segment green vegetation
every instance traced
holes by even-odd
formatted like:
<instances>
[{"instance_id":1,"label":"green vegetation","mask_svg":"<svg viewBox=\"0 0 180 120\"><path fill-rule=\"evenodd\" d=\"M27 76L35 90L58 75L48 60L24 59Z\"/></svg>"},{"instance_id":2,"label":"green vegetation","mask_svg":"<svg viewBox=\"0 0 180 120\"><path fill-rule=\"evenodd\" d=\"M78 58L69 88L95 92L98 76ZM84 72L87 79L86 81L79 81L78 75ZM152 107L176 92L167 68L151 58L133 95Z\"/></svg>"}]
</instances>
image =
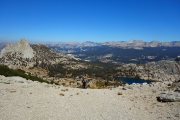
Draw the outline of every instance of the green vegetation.
<instances>
[{"instance_id":1,"label":"green vegetation","mask_svg":"<svg viewBox=\"0 0 180 120\"><path fill-rule=\"evenodd\" d=\"M11 69L6 66L2 65L0 65L0 75L3 75L7 77L14 76L18 76L22 77L26 79L31 79L29 80L35 81L44 82L50 84L48 83L53 83L45 80L43 80L43 79L36 76L33 76L29 74L26 74L25 71L21 70L20 69L16 70Z\"/></svg>"},{"instance_id":2,"label":"green vegetation","mask_svg":"<svg viewBox=\"0 0 180 120\"><path fill-rule=\"evenodd\" d=\"M107 64L97 63L88 63L89 67L87 69L83 68L79 69L71 69L65 68L64 69L63 64L60 64L52 66L52 65L48 67L49 75L49 76L54 77L69 78L67 77L71 78L74 78L78 76L87 75L92 78L101 78L105 80L110 80L110 81L114 79L117 72L118 71L114 69L116 68L111 64L112 65Z\"/></svg>"},{"instance_id":3,"label":"green vegetation","mask_svg":"<svg viewBox=\"0 0 180 120\"><path fill-rule=\"evenodd\" d=\"M100 89L101 89L106 86L105 85L105 84L102 80L98 80L96 83L96 87Z\"/></svg>"}]
</instances>

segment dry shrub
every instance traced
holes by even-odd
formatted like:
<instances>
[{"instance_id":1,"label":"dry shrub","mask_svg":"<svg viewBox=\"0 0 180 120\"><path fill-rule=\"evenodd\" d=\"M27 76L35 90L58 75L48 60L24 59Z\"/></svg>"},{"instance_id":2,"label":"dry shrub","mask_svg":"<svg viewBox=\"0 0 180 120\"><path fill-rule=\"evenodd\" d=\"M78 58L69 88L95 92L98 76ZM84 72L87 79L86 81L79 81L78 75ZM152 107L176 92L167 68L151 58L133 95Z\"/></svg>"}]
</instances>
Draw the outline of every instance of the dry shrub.
<instances>
[{"instance_id":1,"label":"dry shrub","mask_svg":"<svg viewBox=\"0 0 180 120\"><path fill-rule=\"evenodd\" d=\"M120 92L117 93L118 95L122 95L122 93Z\"/></svg>"},{"instance_id":2,"label":"dry shrub","mask_svg":"<svg viewBox=\"0 0 180 120\"><path fill-rule=\"evenodd\" d=\"M174 89L178 87L176 86L170 86L166 88L170 89Z\"/></svg>"},{"instance_id":3,"label":"dry shrub","mask_svg":"<svg viewBox=\"0 0 180 120\"><path fill-rule=\"evenodd\" d=\"M8 92L13 93L17 92L15 91L17 90L11 90Z\"/></svg>"},{"instance_id":4,"label":"dry shrub","mask_svg":"<svg viewBox=\"0 0 180 120\"><path fill-rule=\"evenodd\" d=\"M58 95L65 96L65 94L63 93L61 93Z\"/></svg>"},{"instance_id":5,"label":"dry shrub","mask_svg":"<svg viewBox=\"0 0 180 120\"><path fill-rule=\"evenodd\" d=\"M104 81L100 80L99 79L96 83L96 87L99 89L100 89L104 88L105 84Z\"/></svg>"},{"instance_id":6,"label":"dry shrub","mask_svg":"<svg viewBox=\"0 0 180 120\"><path fill-rule=\"evenodd\" d=\"M68 91L68 89L61 89L61 91L66 92L64 91Z\"/></svg>"}]
</instances>

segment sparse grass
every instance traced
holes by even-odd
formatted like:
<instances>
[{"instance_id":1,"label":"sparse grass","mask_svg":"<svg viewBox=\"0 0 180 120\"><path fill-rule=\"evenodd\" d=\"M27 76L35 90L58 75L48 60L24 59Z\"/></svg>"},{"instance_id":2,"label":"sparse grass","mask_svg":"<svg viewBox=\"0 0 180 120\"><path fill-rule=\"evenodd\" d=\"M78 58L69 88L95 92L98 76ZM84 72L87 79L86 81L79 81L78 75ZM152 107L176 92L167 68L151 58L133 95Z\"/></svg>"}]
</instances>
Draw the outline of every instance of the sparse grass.
<instances>
[{"instance_id":1,"label":"sparse grass","mask_svg":"<svg viewBox=\"0 0 180 120\"><path fill-rule=\"evenodd\" d=\"M61 91L66 92L64 91L68 91L68 89L61 89Z\"/></svg>"},{"instance_id":2,"label":"sparse grass","mask_svg":"<svg viewBox=\"0 0 180 120\"><path fill-rule=\"evenodd\" d=\"M105 84L102 80L98 80L96 83L96 87L99 89L100 89L104 88Z\"/></svg>"},{"instance_id":3,"label":"sparse grass","mask_svg":"<svg viewBox=\"0 0 180 120\"><path fill-rule=\"evenodd\" d=\"M17 91L13 90L8 91L11 93L15 93Z\"/></svg>"},{"instance_id":4,"label":"sparse grass","mask_svg":"<svg viewBox=\"0 0 180 120\"><path fill-rule=\"evenodd\" d=\"M58 95L65 96L65 94L63 93L61 93Z\"/></svg>"},{"instance_id":5,"label":"sparse grass","mask_svg":"<svg viewBox=\"0 0 180 120\"><path fill-rule=\"evenodd\" d=\"M76 93L76 95L79 95L79 93Z\"/></svg>"},{"instance_id":6,"label":"sparse grass","mask_svg":"<svg viewBox=\"0 0 180 120\"><path fill-rule=\"evenodd\" d=\"M174 89L178 87L176 86L170 86L166 88L170 89Z\"/></svg>"},{"instance_id":7,"label":"sparse grass","mask_svg":"<svg viewBox=\"0 0 180 120\"><path fill-rule=\"evenodd\" d=\"M118 95L122 95L122 93L120 92L117 93Z\"/></svg>"}]
</instances>

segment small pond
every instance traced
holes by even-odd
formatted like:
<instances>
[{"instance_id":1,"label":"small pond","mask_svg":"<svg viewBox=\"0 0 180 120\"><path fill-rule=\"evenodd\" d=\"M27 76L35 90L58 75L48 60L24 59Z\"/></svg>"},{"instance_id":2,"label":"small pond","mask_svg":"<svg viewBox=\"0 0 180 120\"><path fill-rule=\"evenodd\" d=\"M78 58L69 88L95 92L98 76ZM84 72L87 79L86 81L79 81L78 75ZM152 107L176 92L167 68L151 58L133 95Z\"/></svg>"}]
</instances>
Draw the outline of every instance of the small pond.
<instances>
[{"instance_id":1,"label":"small pond","mask_svg":"<svg viewBox=\"0 0 180 120\"><path fill-rule=\"evenodd\" d=\"M147 83L149 84L154 81L140 79L132 78L117 78L117 79L125 82L129 84L136 83L141 83L139 84L143 83Z\"/></svg>"}]
</instances>

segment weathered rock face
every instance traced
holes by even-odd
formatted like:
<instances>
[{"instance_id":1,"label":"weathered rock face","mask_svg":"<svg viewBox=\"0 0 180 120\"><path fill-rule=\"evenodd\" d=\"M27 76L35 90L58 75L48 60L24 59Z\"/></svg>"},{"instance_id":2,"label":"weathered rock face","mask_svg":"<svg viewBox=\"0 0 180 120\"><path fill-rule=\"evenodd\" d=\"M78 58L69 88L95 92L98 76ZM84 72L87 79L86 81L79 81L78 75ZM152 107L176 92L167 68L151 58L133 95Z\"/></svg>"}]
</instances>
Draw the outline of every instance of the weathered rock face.
<instances>
[{"instance_id":1,"label":"weathered rock face","mask_svg":"<svg viewBox=\"0 0 180 120\"><path fill-rule=\"evenodd\" d=\"M140 66L137 67L138 72L139 74L137 75L141 77L139 78L146 79L156 80L165 81L176 81L180 79L180 64L178 62L172 61L160 61L156 62L152 62L148 63L143 66L144 70L140 69L139 70Z\"/></svg>"},{"instance_id":2,"label":"weathered rock face","mask_svg":"<svg viewBox=\"0 0 180 120\"><path fill-rule=\"evenodd\" d=\"M10 43L1 51L0 58L1 58L7 55L13 56L14 54L18 54L20 57L25 58L33 58L34 56L34 52L32 48L30 46L26 40L27 39L21 39L20 41L15 44L10 44Z\"/></svg>"},{"instance_id":3,"label":"weathered rock face","mask_svg":"<svg viewBox=\"0 0 180 120\"><path fill-rule=\"evenodd\" d=\"M116 68L119 70L119 74L121 77L138 78L148 80L166 81L178 81L180 78L180 63L175 61L159 61L157 62L150 62L142 65L130 64L123 65L122 67Z\"/></svg>"},{"instance_id":4,"label":"weathered rock face","mask_svg":"<svg viewBox=\"0 0 180 120\"><path fill-rule=\"evenodd\" d=\"M3 49L2 50L0 54L0 64L6 65L10 67L11 68L15 69L25 67L32 67L34 64L33 59L36 53L35 52L30 46L26 40L27 39L21 39L20 41L15 44L9 44Z\"/></svg>"},{"instance_id":5,"label":"weathered rock face","mask_svg":"<svg viewBox=\"0 0 180 120\"><path fill-rule=\"evenodd\" d=\"M163 102L180 102L180 93L172 91L167 91L169 92L161 93L159 97L157 97L157 100Z\"/></svg>"}]
</instances>

